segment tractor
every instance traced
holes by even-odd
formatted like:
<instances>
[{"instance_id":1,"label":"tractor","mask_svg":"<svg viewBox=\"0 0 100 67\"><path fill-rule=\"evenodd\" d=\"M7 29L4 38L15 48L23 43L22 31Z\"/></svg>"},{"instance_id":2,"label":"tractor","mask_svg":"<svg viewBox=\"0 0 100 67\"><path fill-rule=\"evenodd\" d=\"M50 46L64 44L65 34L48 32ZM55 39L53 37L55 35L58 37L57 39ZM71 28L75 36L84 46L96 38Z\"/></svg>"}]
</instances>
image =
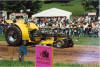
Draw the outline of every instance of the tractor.
<instances>
[{"instance_id":1,"label":"tractor","mask_svg":"<svg viewBox=\"0 0 100 67\"><path fill-rule=\"evenodd\" d=\"M22 45L23 41L27 42L26 43L26 45L35 45L44 44L55 47L59 48L68 47L73 47L74 45L74 44L71 38L70 37L65 35L66 33L61 34L63 33L58 33L56 29L54 30L50 33L50 29L49 28L44 30L45 29L39 29L35 23L34 22L22 21L23 20L15 21L16 20L13 21L9 20L11 21L6 20L6 23L9 23L5 32L5 37L8 44L12 46L18 46Z\"/></svg>"},{"instance_id":2,"label":"tractor","mask_svg":"<svg viewBox=\"0 0 100 67\"><path fill-rule=\"evenodd\" d=\"M53 33L52 31L52 35L50 32L41 32L44 30L41 30L37 27L35 23L31 22L27 23L29 22L25 23L27 22L17 22L15 23L11 23L11 26L7 29L5 33L5 37L9 45L16 46L21 45L23 41L26 41L27 44L33 44L31 45L41 44L45 44L60 48L65 47L73 47L74 44L71 38L69 37L65 37L65 35L63 34Z\"/></svg>"}]
</instances>

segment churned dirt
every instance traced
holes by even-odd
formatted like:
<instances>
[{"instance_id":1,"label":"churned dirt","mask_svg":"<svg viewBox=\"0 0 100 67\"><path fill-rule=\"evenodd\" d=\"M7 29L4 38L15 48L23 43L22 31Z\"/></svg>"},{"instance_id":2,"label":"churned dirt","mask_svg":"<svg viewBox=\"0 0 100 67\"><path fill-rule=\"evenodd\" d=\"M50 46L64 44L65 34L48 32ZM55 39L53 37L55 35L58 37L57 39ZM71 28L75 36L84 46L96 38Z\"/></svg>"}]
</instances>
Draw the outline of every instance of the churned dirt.
<instances>
[{"instance_id":1,"label":"churned dirt","mask_svg":"<svg viewBox=\"0 0 100 67\"><path fill-rule=\"evenodd\" d=\"M100 62L100 54L99 49L100 51L100 46L94 46L88 45L90 46L75 46L72 48L53 48L53 63L57 63L55 62L60 63L66 63L71 64L75 63L79 64L83 64L88 65L86 64L90 65L88 64L93 65L98 65ZM5 42L0 42L0 59L3 59L1 58L6 59L18 59L19 52L18 51L19 47L7 46L8 44ZM35 61L35 47L29 46L28 47L28 52L26 56L24 57L26 61L27 60Z\"/></svg>"}]
</instances>

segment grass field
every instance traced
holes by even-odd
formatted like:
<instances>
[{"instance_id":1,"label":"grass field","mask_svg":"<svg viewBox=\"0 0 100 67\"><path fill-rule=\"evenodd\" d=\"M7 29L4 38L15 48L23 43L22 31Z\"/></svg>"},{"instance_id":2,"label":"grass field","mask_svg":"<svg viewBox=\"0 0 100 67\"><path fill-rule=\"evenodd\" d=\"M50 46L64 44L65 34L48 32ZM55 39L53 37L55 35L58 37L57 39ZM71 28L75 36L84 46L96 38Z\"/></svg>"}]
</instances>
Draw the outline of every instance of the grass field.
<instances>
[{"instance_id":1,"label":"grass field","mask_svg":"<svg viewBox=\"0 0 100 67\"><path fill-rule=\"evenodd\" d=\"M30 61L24 61L22 62L9 60L0 60L0 67L35 67L35 63ZM59 63L55 63L54 62L53 67L99 67L99 65L93 66L88 65L86 66L87 65L83 66L85 65L75 64L67 64Z\"/></svg>"},{"instance_id":2,"label":"grass field","mask_svg":"<svg viewBox=\"0 0 100 67\"><path fill-rule=\"evenodd\" d=\"M82 5L81 2L82 1L72 1L68 3L64 2L66 3L61 3L59 2L58 4L58 2L46 4L43 4L42 9L41 7L41 11L51 8L57 8L61 9L72 12L72 16L79 16L84 14L84 10Z\"/></svg>"},{"instance_id":3,"label":"grass field","mask_svg":"<svg viewBox=\"0 0 100 67\"><path fill-rule=\"evenodd\" d=\"M100 44L100 38L98 37L72 37L73 40L75 45L94 45L99 46ZM5 41L5 36L1 34L0 35L0 41ZM78 40L78 41L77 42L77 40Z\"/></svg>"},{"instance_id":4,"label":"grass field","mask_svg":"<svg viewBox=\"0 0 100 67\"><path fill-rule=\"evenodd\" d=\"M2 34L0 34L0 41L5 41L5 36Z\"/></svg>"},{"instance_id":5,"label":"grass field","mask_svg":"<svg viewBox=\"0 0 100 67\"><path fill-rule=\"evenodd\" d=\"M74 37L72 38L76 46L77 45L94 45L99 46L100 44L100 37Z\"/></svg>"}]
</instances>

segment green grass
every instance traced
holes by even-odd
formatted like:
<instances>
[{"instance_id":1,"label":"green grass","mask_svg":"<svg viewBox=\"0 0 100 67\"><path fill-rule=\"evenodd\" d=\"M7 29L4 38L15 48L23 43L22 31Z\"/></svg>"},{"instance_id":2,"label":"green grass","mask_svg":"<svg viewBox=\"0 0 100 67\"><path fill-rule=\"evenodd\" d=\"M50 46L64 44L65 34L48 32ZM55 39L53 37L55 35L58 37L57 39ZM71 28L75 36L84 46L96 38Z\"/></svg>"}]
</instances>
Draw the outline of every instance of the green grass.
<instances>
[{"instance_id":1,"label":"green grass","mask_svg":"<svg viewBox=\"0 0 100 67\"><path fill-rule=\"evenodd\" d=\"M35 64L33 63L35 62L27 61L22 62L10 60L0 60L0 67L15 67L13 66L18 67L29 67L33 66L34 67Z\"/></svg>"},{"instance_id":2,"label":"green grass","mask_svg":"<svg viewBox=\"0 0 100 67\"><path fill-rule=\"evenodd\" d=\"M100 38L98 37L74 37L72 38L76 46L77 45L94 45L99 46L100 44ZM77 40L79 41L76 41Z\"/></svg>"},{"instance_id":3,"label":"green grass","mask_svg":"<svg viewBox=\"0 0 100 67\"><path fill-rule=\"evenodd\" d=\"M31 61L24 61L22 62L9 60L0 60L0 67L35 67L35 63ZM79 64L69 64L59 63L55 63L54 62L53 67L99 67L99 65L93 66L88 65L86 66Z\"/></svg>"},{"instance_id":4,"label":"green grass","mask_svg":"<svg viewBox=\"0 0 100 67\"><path fill-rule=\"evenodd\" d=\"M2 34L0 34L0 41L5 41L5 36Z\"/></svg>"},{"instance_id":5,"label":"green grass","mask_svg":"<svg viewBox=\"0 0 100 67\"><path fill-rule=\"evenodd\" d=\"M61 9L72 12L72 15L75 16L79 16L84 14L84 10L82 5L81 2L82 1L72 1L68 3L64 2L66 3L61 3L59 2L58 4L58 2L46 4L43 4L42 9L41 7L41 11L51 8L57 8Z\"/></svg>"},{"instance_id":6,"label":"green grass","mask_svg":"<svg viewBox=\"0 0 100 67\"><path fill-rule=\"evenodd\" d=\"M56 63L52 66L55 67L99 67L99 65L95 65L95 66L88 65L76 64L68 64L60 63Z\"/></svg>"}]
</instances>

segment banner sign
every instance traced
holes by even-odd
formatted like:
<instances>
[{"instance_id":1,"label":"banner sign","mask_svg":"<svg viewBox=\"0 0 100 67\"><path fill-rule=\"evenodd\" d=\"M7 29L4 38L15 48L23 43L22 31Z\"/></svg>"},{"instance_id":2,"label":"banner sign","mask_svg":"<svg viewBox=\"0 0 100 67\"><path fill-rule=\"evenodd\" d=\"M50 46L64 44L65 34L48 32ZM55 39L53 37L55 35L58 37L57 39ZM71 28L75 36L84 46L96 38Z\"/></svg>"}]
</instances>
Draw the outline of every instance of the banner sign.
<instances>
[{"instance_id":1,"label":"banner sign","mask_svg":"<svg viewBox=\"0 0 100 67\"><path fill-rule=\"evenodd\" d=\"M89 12L88 15L96 15L96 12Z\"/></svg>"},{"instance_id":2,"label":"banner sign","mask_svg":"<svg viewBox=\"0 0 100 67\"><path fill-rule=\"evenodd\" d=\"M36 58L35 67L52 67L52 47L44 46L36 46L36 56L35 60Z\"/></svg>"}]
</instances>

